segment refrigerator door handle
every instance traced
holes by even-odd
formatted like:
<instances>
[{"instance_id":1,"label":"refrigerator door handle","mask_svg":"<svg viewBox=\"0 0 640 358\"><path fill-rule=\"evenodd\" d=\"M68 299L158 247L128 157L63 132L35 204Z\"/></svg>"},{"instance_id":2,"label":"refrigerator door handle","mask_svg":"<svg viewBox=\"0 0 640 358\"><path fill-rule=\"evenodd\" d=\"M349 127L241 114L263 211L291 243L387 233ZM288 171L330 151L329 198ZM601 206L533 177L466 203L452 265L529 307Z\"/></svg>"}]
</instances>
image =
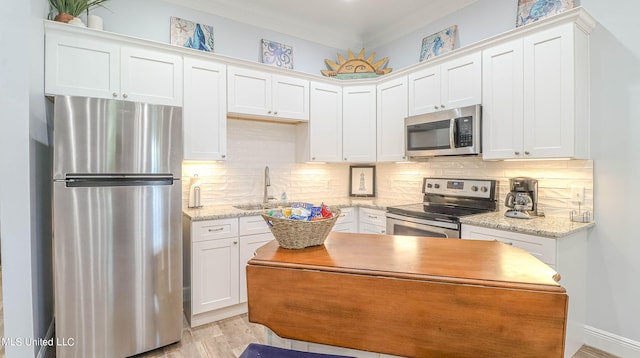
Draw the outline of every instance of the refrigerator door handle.
<instances>
[{"instance_id":1,"label":"refrigerator door handle","mask_svg":"<svg viewBox=\"0 0 640 358\"><path fill-rule=\"evenodd\" d=\"M114 186L147 186L168 185L172 185L175 180L179 180L179 178L175 178L170 174L113 174L109 175L91 174L67 174L64 180L67 187L91 187Z\"/></svg>"}]
</instances>

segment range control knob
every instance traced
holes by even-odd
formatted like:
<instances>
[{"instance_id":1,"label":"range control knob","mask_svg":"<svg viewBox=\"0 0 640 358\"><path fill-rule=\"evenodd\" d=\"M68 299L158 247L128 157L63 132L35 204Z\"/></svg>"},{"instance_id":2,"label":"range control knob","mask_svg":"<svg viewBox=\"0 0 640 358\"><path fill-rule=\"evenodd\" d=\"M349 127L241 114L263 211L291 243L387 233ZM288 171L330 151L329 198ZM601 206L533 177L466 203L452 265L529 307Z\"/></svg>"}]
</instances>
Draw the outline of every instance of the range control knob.
<instances>
[{"instance_id":1,"label":"range control knob","mask_svg":"<svg viewBox=\"0 0 640 358\"><path fill-rule=\"evenodd\" d=\"M438 184L434 184L434 186L436 189L440 188L440 185Z\"/></svg>"},{"instance_id":2,"label":"range control knob","mask_svg":"<svg viewBox=\"0 0 640 358\"><path fill-rule=\"evenodd\" d=\"M485 186L482 186L481 189L482 192L487 192L488 190L489 189Z\"/></svg>"},{"instance_id":3,"label":"range control knob","mask_svg":"<svg viewBox=\"0 0 640 358\"><path fill-rule=\"evenodd\" d=\"M431 188L434 186L430 183L428 183L427 186L427 188Z\"/></svg>"},{"instance_id":4,"label":"range control knob","mask_svg":"<svg viewBox=\"0 0 640 358\"><path fill-rule=\"evenodd\" d=\"M478 187L474 185L474 186L471 187L471 190L474 192L478 191Z\"/></svg>"}]
</instances>

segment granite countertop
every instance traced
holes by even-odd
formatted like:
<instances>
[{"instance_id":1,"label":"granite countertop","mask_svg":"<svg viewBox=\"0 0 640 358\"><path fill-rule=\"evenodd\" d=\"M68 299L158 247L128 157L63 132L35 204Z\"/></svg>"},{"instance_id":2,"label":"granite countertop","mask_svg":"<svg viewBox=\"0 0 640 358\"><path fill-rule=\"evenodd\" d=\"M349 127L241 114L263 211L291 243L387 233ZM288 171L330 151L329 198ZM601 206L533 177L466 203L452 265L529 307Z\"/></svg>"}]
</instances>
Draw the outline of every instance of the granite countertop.
<instances>
[{"instance_id":1,"label":"granite countertop","mask_svg":"<svg viewBox=\"0 0 640 358\"><path fill-rule=\"evenodd\" d=\"M552 238L560 238L582 230L595 226L595 222L586 223L572 222L569 218L557 217L539 217L532 219L506 218L503 211L494 212L467 216L460 219L462 224L466 224L527 234Z\"/></svg>"},{"instance_id":2,"label":"granite countertop","mask_svg":"<svg viewBox=\"0 0 640 358\"><path fill-rule=\"evenodd\" d=\"M220 219L247 216L254 216L259 215L264 211L259 209L253 210L236 209L233 205L244 204L248 203L239 203L237 204L231 204L212 206L206 206L198 209L188 208L183 208L183 215L188 219L192 221L200 221ZM392 206L412 203L405 200L374 198L363 198L339 197L326 199L323 202L331 208L358 207L373 208L371 209L386 210L387 206ZM270 202L271 205L275 205L280 204L277 202ZM309 201L315 204L319 204L319 201ZM287 202L296 202L294 200Z\"/></svg>"}]
</instances>

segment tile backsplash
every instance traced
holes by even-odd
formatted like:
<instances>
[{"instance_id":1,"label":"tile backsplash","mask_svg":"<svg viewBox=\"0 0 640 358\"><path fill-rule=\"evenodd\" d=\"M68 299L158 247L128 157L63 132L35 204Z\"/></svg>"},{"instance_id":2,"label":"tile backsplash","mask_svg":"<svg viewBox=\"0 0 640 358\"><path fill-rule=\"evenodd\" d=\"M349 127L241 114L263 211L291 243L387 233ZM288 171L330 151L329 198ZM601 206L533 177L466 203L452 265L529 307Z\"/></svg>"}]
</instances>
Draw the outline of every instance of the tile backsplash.
<instances>
[{"instance_id":1,"label":"tile backsplash","mask_svg":"<svg viewBox=\"0 0 640 358\"><path fill-rule=\"evenodd\" d=\"M348 196L349 164L318 164L296 163L296 125L229 119L227 128L228 144L226 161L207 163L185 162L183 166L183 207L187 207L189 178L196 173L201 179L201 203L205 206L257 202L263 200L264 167L269 165L271 185L268 194L280 199L284 191L289 200L304 200L316 202L331 198ZM508 190L509 178L523 176L539 179L539 205L547 215L568 217L571 210L577 208L577 204L571 203L571 188L577 186L585 188L585 201L582 205L582 210L593 210L593 160L547 161L484 161L478 157L441 157L413 163L376 163L376 187L377 197L399 199L417 203L422 200L421 186L422 178L427 176L438 177L492 179L500 181L498 187L500 210L504 210L504 199Z\"/></svg>"}]
</instances>

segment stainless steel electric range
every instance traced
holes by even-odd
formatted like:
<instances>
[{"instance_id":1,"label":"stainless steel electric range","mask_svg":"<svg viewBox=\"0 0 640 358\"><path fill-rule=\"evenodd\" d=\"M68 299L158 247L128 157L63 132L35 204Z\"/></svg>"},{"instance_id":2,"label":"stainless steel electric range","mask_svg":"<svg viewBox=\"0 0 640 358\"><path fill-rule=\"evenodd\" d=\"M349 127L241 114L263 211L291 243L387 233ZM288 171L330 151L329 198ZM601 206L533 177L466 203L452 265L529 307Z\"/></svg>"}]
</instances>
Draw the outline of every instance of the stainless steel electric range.
<instances>
[{"instance_id":1,"label":"stainless steel electric range","mask_svg":"<svg viewBox=\"0 0 640 358\"><path fill-rule=\"evenodd\" d=\"M496 180L471 179L424 178L422 190L424 198L422 203L395 206L387 208L387 218L386 222L388 234L448 238L460 238L460 217L497 210Z\"/></svg>"}]
</instances>

